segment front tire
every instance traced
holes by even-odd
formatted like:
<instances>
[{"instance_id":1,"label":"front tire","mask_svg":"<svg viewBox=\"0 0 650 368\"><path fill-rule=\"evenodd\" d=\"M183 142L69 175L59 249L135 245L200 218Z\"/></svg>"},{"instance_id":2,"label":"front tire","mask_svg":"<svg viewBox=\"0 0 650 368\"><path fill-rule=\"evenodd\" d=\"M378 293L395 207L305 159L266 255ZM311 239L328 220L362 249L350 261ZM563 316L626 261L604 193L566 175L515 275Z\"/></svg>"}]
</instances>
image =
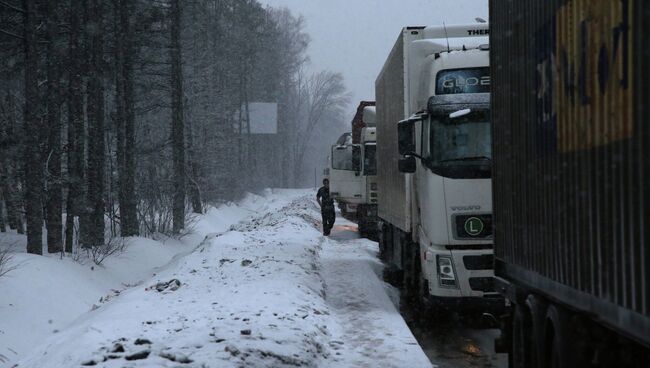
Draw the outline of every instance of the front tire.
<instances>
[{"instance_id":1,"label":"front tire","mask_svg":"<svg viewBox=\"0 0 650 368\"><path fill-rule=\"evenodd\" d=\"M417 249L417 245L408 239L404 239L403 256L403 263L402 267L403 271L403 289L405 297L409 303L413 303L420 304L419 298L421 294L420 289L420 283L419 281L421 273L421 268L419 256L419 252Z\"/></svg>"}]
</instances>

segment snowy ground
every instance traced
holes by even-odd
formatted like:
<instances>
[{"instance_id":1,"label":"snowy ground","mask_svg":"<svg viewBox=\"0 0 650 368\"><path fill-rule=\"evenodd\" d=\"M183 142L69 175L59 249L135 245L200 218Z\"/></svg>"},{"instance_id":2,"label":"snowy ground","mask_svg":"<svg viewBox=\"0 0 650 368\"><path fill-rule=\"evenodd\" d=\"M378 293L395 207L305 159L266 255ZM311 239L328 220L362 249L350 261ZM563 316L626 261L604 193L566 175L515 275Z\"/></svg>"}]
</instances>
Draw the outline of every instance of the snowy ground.
<instances>
[{"instance_id":1,"label":"snowy ground","mask_svg":"<svg viewBox=\"0 0 650 368\"><path fill-rule=\"evenodd\" d=\"M50 335L38 348L26 353L32 341L23 341L17 356L22 358L17 367L73 367L82 365L108 367L292 367L431 367L429 362L394 305L395 291L380 280L381 264L376 260L376 243L356 238L356 227L344 222L335 227L332 238L324 238L319 231L320 217L310 191L276 191L246 200L236 213L220 214L218 209L200 221L196 234L210 232L194 251L181 253L155 272L155 276L113 296L97 307L86 313L76 312L80 317L53 334L47 321L35 321L36 329L47 330ZM20 297L25 292L38 296L44 289L32 285L34 264L30 263L14 273L12 279L0 280L0 330L0 347L16 339L23 339L20 325L10 323L9 319L40 318L40 310L62 302L58 293L44 297L43 303L26 312L26 306L9 307L4 292L15 292L13 299L31 301L35 297ZM68 275L61 289L73 289L81 273ZM250 214L225 232L222 227L241 214ZM172 280L178 280L181 287L158 285ZM107 264L105 273L119 269ZM74 268L62 263L61 268ZM12 350L0 350L5 355Z\"/></svg>"}]
</instances>

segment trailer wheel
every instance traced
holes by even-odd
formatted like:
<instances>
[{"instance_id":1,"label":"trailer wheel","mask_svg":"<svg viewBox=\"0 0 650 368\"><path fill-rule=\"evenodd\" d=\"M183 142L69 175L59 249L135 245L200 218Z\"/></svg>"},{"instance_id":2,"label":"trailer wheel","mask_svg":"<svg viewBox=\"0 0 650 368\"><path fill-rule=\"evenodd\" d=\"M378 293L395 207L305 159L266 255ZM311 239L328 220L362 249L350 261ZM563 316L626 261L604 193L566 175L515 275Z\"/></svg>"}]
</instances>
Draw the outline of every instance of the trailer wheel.
<instances>
[{"instance_id":1,"label":"trailer wheel","mask_svg":"<svg viewBox=\"0 0 650 368\"><path fill-rule=\"evenodd\" d=\"M576 353L573 348L573 341L570 326L568 313L561 308L555 305L550 305L547 311L544 336L546 348L544 356L543 368L573 368L577 362L574 358Z\"/></svg>"},{"instance_id":2,"label":"trailer wheel","mask_svg":"<svg viewBox=\"0 0 650 368\"><path fill-rule=\"evenodd\" d=\"M529 354L531 361L531 368L539 368L543 367L543 361L545 349L545 338L544 331L547 309L546 301L534 295L530 295L526 298L525 307L530 313L530 320L531 324L530 335L530 347Z\"/></svg>"},{"instance_id":3,"label":"trailer wheel","mask_svg":"<svg viewBox=\"0 0 650 368\"><path fill-rule=\"evenodd\" d=\"M532 325L530 313L525 306L517 305L514 309L514 315L512 325L512 347L511 351L512 359L511 368L528 368L532 366L532 361L531 356L532 348L531 339Z\"/></svg>"}]
</instances>

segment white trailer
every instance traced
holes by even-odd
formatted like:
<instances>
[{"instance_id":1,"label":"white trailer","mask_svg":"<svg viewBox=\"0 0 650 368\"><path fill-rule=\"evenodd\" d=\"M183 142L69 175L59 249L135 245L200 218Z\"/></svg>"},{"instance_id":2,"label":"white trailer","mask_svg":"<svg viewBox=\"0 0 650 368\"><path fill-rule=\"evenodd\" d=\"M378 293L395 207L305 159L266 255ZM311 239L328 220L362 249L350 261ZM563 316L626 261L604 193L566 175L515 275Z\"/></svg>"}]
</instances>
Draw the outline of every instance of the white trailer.
<instances>
[{"instance_id":1,"label":"white trailer","mask_svg":"<svg viewBox=\"0 0 650 368\"><path fill-rule=\"evenodd\" d=\"M493 287L493 266L491 176L491 148L489 110L489 29L487 23L463 26L431 27L408 27L403 29L376 81L378 170L380 237L381 254L396 281L401 285L408 296L442 307L482 311L503 307L503 300Z\"/></svg>"}]
</instances>

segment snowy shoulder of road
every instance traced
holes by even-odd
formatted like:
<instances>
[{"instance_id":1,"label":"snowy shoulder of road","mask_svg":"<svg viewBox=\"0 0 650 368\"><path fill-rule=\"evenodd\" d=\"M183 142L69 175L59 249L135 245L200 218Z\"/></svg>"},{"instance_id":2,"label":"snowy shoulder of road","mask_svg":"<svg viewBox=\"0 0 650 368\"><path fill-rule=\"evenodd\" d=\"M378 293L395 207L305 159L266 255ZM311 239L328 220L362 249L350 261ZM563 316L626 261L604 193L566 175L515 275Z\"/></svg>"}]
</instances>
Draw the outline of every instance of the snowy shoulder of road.
<instances>
[{"instance_id":1,"label":"snowy shoulder of road","mask_svg":"<svg viewBox=\"0 0 650 368\"><path fill-rule=\"evenodd\" d=\"M239 211L249 215L225 231L216 228L194 250L174 257L151 278L110 298L51 336L38 347L22 357L16 367L69 367L81 365L107 367L291 367L431 367L430 363L394 305L395 291L381 280L382 265L376 258L377 244L357 237L355 226L340 220L329 239L320 234L320 216L311 191L274 190L248 201L249 207ZM217 211L205 216L213 220L201 219L200 231L209 231L211 222L228 223ZM55 294L47 305L59 303ZM23 287L30 288L25 275ZM67 288L76 287L69 281Z\"/></svg>"},{"instance_id":2,"label":"snowy shoulder of road","mask_svg":"<svg viewBox=\"0 0 650 368\"><path fill-rule=\"evenodd\" d=\"M238 222L257 211L264 210L268 204L266 198L249 194L239 203L230 203L208 209L206 213L192 221L192 233L179 240L168 238L157 240L142 238L125 238L125 252L108 258L98 267L84 253L74 257L62 257L58 254L39 256L25 253L26 237L11 231L0 233L0 251L8 250L11 258L9 267L14 269L0 279L0 367L10 367L23 356L50 336L59 332L81 315L114 298L127 289L144 283L173 260L191 252L208 233L227 231L231 225Z\"/></svg>"}]
</instances>

